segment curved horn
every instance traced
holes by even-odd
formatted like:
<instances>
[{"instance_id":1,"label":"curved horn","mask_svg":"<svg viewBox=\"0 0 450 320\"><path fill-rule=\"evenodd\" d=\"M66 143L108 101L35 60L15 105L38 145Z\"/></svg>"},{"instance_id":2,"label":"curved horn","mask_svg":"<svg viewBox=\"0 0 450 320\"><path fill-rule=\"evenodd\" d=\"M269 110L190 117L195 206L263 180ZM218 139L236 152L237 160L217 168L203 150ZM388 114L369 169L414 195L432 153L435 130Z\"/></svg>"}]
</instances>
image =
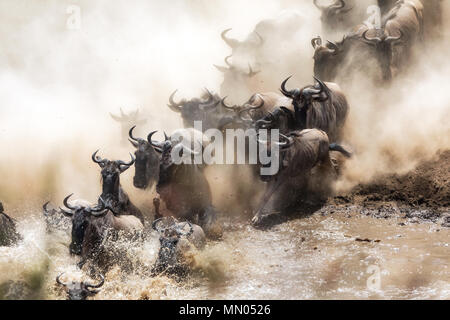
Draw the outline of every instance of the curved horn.
<instances>
[{"instance_id":1,"label":"curved horn","mask_svg":"<svg viewBox=\"0 0 450 320\"><path fill-rule=\"evenodd\" d=\"M388 36L384 39L385 42L390 43L400 40L403 36L403 32L399 29L399 31L400 35L398 37Z\"/></svg>"},{"instance_id":2,"label":"curved horn","mask_svg":"<svg viewBox=\"0 0 450 320\"><path fill-rule=\"evenodd\" d=\"M136 125L132 127L129 131L129 138L134 141L137 142L139 142L139 138L135 138L133 135L133 131L136 127Z\"/></svg>"},{"instance_id":3,"label":"curved horn","mask_svg":"<svg viewBox=\"0 0 450 320\"><path fill-rule=\"evenodd\" d=\"M47 201L43 206L43 212L45 216L48 216L49 214L47 207L50 202L51 201Z\"/></svg>"},{"instance_id":4,"label":"curved horn","mask_svg":"<svg viewBox=\"0 0 450 320\"><path fill-rule=\"evenodd\" d=\"M334 42L327 40L327 47L329 52L333 54L336 54L339 49L339 46Z\"/></svg>"},{"instance_id":5,"label":"curved horn","mask_svg":"<svg viewBox=\"0 0 450 320\"><path fill-rule=\"evenodd\" d=\"M282 134L279 136L288 141L284 143L278 142L279 143L275 143L283 149L286 149L291 147L294 143L294 139L292 137L288 137Z\"/></svg>"},{"instance_id":6,"label":"curved horn","mask_svg":"<svg viewBox=\"0 0 450 320\"><path fill-rule=\"evenodd\" d=\"M315 0L313 1L313 2L316 7L320 10L324 10L328 7L320 5L319 4L317 0Z\"/></svg>"},{"instance_id":7,"label":"curved horn","mask_svg":"<svg viewBox=\"0 0 450 320\"><path fill-rule=\"evenodd\" d=\"M221 101L221 105L226 108L232 110L236 110L236 107L235 106L231 107L227 105L225 101L227 97L226 95Z\"/></svg>"},{"instance_id":8,"label":"curved horn","mask_svg":"<svg viewBox=\"0 0 450 320\"><path fill-rule=\"evenodd\" d=\"M61 281L61 277L64 273L65 272L61 273L57 276L56 281L59 285L66 286L68 286Z\"/></svg>"},{"instance_id":9,"label":"curved horn","mask_svg":"<svg viewBox=\"0 0 450 320\"><path fill-rule=\"evenodd\" d=\"M147 137L147 141L151 144L152 144L152 140L151 139L154 134L158 132L157 131L153 131L149 133Z\"/></svg>"},{"instance_id":10,"label":"curved horn","mask_svg":"<svg viewBox=\"0 0 450 320\"><path fill-rule=\"evenodd\" d=\"M287 97L294 99L296 96L294 90L288 90L286 89L286 85L288 81L288 80L292 78L292 75L290 76L282 82L281 86L281 90L279 91L283 92L281 93Z\"/></svg>"},{"instance_id":11,"label":"curved horn","mask_svg":"<svg viewBox=\"0 0 450 320\"><path fill-rule=\"evenodd\" d=\"M178 92L178 89L177 89L170 95L169 100L169 104L167 106L173 111L178 113L181 112L181 106L183 102L182 100L180 103L175 102L174 99L175 94Z\"/></svg>"},{"instance_id":12,"label":"curved horn","mask_svg":"<svg viewBox=\"0 0 450 320\"><path fill-rule=\"evenodd\" d=\"M64 215L68 217L72 217L73 215L73 213L65 210L63 208L59 207L60 212L64 214Z\"/></svg>"},{"instance_id":13,"label":"curved horn","mask_svg":"<svg viewBox=\"0 0 450 320\"><path fill-rule=\"evenodd\" d=\"M112 118L116 121L119 122L123 122L123 119L122 118L111 113L109 113Z\"/></svg>"},{"instance_id":14,"label":"curved horn","mask_svg":"<svg viewBox=\"0 0 450 320\"><path fill-rule=\"evenodd\" d=\"M314 49L316 49L317 46L321 46L322 44L322 40L320 36L318 36L314 38L311 41L311 43Z\"/></svg>"},{"instance_id":15,"label":"curved horn","mask_svg":"<svg viewBox=\"0 0 450 320\"><path fill-rule=\"evenodd\" d=\"M338 2L334 4L329 7L328 8L332 10L336 10L344 8L346 5L344 1L345 0L338 0Z\"/></svg>"},{"instance_id":16,"label":"curved horn","mask_svg":"<svg viewBox=\"0 0 450 320\"><path fill-rule=\"evenodd\" d=\"M131 161L127 163L121 160L118 160L117 162L120 167L125 166L126 168L126 169L133 165L135 163L135 159L133 155L130 153L129 152L131 159Z\"/></svg>"},{"instance_id":17,"label":"curved horn","mask_svg":"<svg viewBox=\"0 0 450 320\"><path fill-rule=\"evenodd\" d=\"M99 200L99 205L98 205L95 207L89 209L89 212L92 213L96 213L104 211L106 209L106 205L102 198L102 197L99 198L100 202Z\"/></svg>"},{"instance_id":18,"label":"curved horn","mask_svg":"<svg viewBox=\"0 0 450 320\"><path fill-rule=\"evenodd\" d=\"M85 287L88 288L96 289L102 287L104 285L105 281L105 279L103 275L101 274L99 275L101 279L99 284L95 285L93 285L89 283L85 283Z\"/></svg>"},{"instance_id":19,"label":"curved horn","mask_svg":"<svg viewBox=\"0 0 450 320\"><path fill-rule=\"evenodd\" d=\"M103 166L107 160L103 159L102 159L99 157L97 157L97 153L100 151L98 150L93 153L92 158L93 162L94 162L100 165L101 166Z\"/></svg>"},{"instance_id":20,"label":"curved horn","mask_svg":"<svg viewBox=\"0 0 450 320\"><path fill-rule=\"evenodd\" d=\"M225 30L221 33L221 37L225 43L233 49L237 47L239 45L239 41L235 39L228 38L226 35L226 34L233 29L230 28Z\"/></svg>"},{"instance_id":21,"label":"curved horn","mask_svg":"<svg viewBox=\"0 0 450 320\"><path fill-rule=\"evenodd\" d=\"M160 232L161 232L161 230L157 228L158 223L162 221L163 218L159 218L159 219L154 220L152 224L152 227L155 231Z\"/></svg>"},{"instance_id":22,"label":"curved horn","mask_svg":"<svg viewBox=\"0 0 450 320\"><path fill-rule=\"evenodd\" d=\"M366 43L371 44L377 44L383 41L380 37L368 38L367 37L367 32L371 29L368 29L363 32L362 37L365 41Z\"/></svg>"},{"instance_id":23,"label":"curved horn","mask_svg":"<svg viewBox=\"0 0 450 320\"><path fill-rule=\"evenodd\" d=\"M69 195L65 198L64 198L63 202L64 206L71 210L76 210L79 208L77 207L72 207L68 202L69 198L73 195L73 193Z\"/></svg>"}]
</instances>

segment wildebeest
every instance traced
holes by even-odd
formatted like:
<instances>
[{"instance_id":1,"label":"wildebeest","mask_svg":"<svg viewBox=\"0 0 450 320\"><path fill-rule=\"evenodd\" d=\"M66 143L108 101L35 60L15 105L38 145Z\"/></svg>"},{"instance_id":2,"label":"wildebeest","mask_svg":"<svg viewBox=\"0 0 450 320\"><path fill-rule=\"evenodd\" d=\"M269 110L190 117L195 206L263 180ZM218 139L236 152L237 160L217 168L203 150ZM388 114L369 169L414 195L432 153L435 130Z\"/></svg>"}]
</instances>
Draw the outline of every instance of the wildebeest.
<instances>
[{"instance_id":1,"label":"wildebeest","mask_svg":"<svg viewBox=\"0 0 450 320\"><path fill-rule=\"evenodd\" d=\"M256 90L260 81L254 77L262 71L260 70L254 71L250 63L248 65L248 69L243 69L234 64L230 62L231 55L225 58L226 67L214 65L219 71L223 73L224 79L222 82L220 89L220 94L223 96L231 96L233 99L240 100Z\"/></svg>"},{"instance_id":2,"label":"wildebeest","mask_svg":"<svg viewBox=\"0 0 450 320\"><path fill-rule=\"evenodd\" d=\"M326 175L332 172L332 165L329 153L330 150L342 152L345 156L351 156L345 149L336 144L330 144L327 134L323 131L316 129L307 129L300 131L294 131L284 138L285 142L278 142L268 146L270 152L279 152L280 169L276 175L265 177L265 181L268 181L264 195L252 221L255 226L262 226L269 222L271 218L278 217L279 212L287 212L292 209L295 209L301 200L301 195L306 192L311 181L313 170L321 174L322 172ZM321 183L326 184L322 179L318 179ZM260 143L268 144L264 141Z\"/></svg>"},{"instance_id":3,"label":"wildebeest","mask_svg":"<svg viewBox=\"0 0 450 320\"><path fill-rule=\"evenodd\" d=\"M383 17L382 26L382 31L381 36L379 30L365 30L362 37L365 42L375 47L379 60L380 65L383 71L385 80L389 80L398 73L403 68L409 64L414 46L417 42L423 40L423 35L424 29L423 24L424 20L423 15L423 6L419 0L410 0L406 1L398 1L396 5Z\"/></svg>"},{"instance_id":4,"label":"wildebeest","mask_svg":"<svg viewBox=\"0 0 450 320\"><path fill-rule=\"evenodd\" d=\"M313 2L316 7L322 12L321 17L322 26L324 33L328 35L337 32L342 31L346 31L354 25L351 18L352 12L353 7L347 5L344 0L338 0L334 1L331 5L326 6L320 4L318 0L314 0Z\"/></svg>"},{"instance_id":5,"label":"wildebeest","mask_svg":"<svg viewBox=\"0 0 450 320\"><path fill-rule=\"evenodd\" d=\"M107 268L113 261L114 252L105 250L105 245L108 239L111 239L116 233L121 232L126 236L131 238L143 231L144 226L139 219L131 215L116 215L111 207L106 206L104 201L100 198L100 204L94 207L87 204L80 204L84 202L78 200L75 205L67 202L72 195L68 195L63 202L67 209L60 208L61 212L72 219L72 239L69 247L71 254L81 255L83 265L86 260L92 261L96 265L102 268Z\"/></svg>"},{"instance_id":6,"label":"wildebeest","mask_svg":"<svg viewBox=\"0 0 450 320\"><path fill-rule=\"evenodd\" d=\"M196 98L189 100L183 99L179 102L174 101L174 97L177 91L177 89L170 97L168 106L171 110L180 114L182 118L184 127L187 128L194 128L194 121L201 121L202 125L203 131L210 129L221 129L228 124L234 121L231 111L224 109L221 105L221 98L217 94L213 94L207 90L205 95L200 99Z\"/></svg>"},{"instance_id":7,"label":"wildebeest","mask_svg":"<svg viewBox=\"0 0 450 320\"><path fill-rule=\"evenodd\" d=\"M184 138L182 129L178 135L173 134L171 137L166 136L165 141L160 142L152 141L152 144L156 151L161 153L160 164L159 179L156 188L157 192L173 216L177 218L194 222L200 225L205 231L208 236L217 236L216 211L212 204L212 198L210 186L204 174L204 166L200 164L195 163L194 158L197 154L201 154L203 150L202 139L198 141L188 139L196 136L195 133L187 133ZM180 158L174 160L174 156ZM183 137L180 141L179 137Z\"/></svg>"},{"instance_id":8,"label":"wildebeest","mask_svg":"<svg viewBox=\"0 0 450 320\"><path fill-rule=\"evenodd\" d=\"M135 154L136 158L135 165L135 174L133 179L133 183L136 188L143 189L151 188L158 181L159 175L159 156L154 149L151 144L151 140L152 136L156 133L156 131L152 132L147 136L147 140L140 138L135 138L133 135L133 131L135 127L134 125L129 131L129 140L136 149Z\"/></svg>"},{"instance_id":9,"label":"wildebeest","mask_svg":"<svg viewBox=\"0 0 450 320\"><path fill-rule=\"evenodd\" d=\"M15 244L22 239L22 238L16 229L16 225L15 221L4 212L4 208L2 203L0 201L0 246L10 246Z\"/></svg>"},{"instance_id":10,"label":"wildebeest","mask_svg":"<svg viewBox=\"0 0 450 320\"><path fill-rule=\"evenodd\" d=\"M110 113L110 115L113 119L119 123L120 123L121 129L121 137L122 139L120 143L125 144L128 133L129 128L134 125L139 125L139 126L143 125L148 121L145 119L140 117L139 114L139 108L134 111L127 114L123 112L122 108L120 108L120 116Z\"/></svg>"},{"instance_id":11,"label":"wildebeest","mask_svg":"<svg viewBox=\"0 0 450 320\"><path fill-rule=\"evenodd\" d=\"M171 275L182 276L186 274L189 270L184 260L184 254L191 249L191 245L198 249L203 249L206 241L205 235L201 227L187 221L181 222L174 218L170 217L166 217L155 220L152 225L154 230L158 232L160 236L159 240L160 246L157 259L152 269L152 274L159 274L163 273Z\"/></svg>"},{"instance_id":12,"label":"wildebeest","mask_svg":"<svg viewBox=\"0 0 450 320\"><path fill-rule=\"evenodd\" d=\"M96 295L100 291L95 289L101 288L104 284L105 280L103 275L100 275L100 282L97 284L92 284L88 282L77 282L73 281L68 283L61 282L61 278L64 274L59 274L56 279L57 284L64 287L67 294L67 300L85 300L89 297Z\"/></svg>"},{"instance_id":13,"label":"wildebeest","mask_svg":"<svg viewBox=\"0 0 450 320\"><path fill-rule=\"evenodd\" d=\"M347 100L344 94L340 88L336 83L327 82L323 82L319 79L315 78L317 83L313 86L309 86L299 89L287 90L286 83L292 77L288 77L281 85L281 92L287 97L291 99L294 109L294 114L297 130L310 129L316 128L325 131L331 141L335 142L340 140L342 134L342 130L346 120L349 108Z\"/></svg>"},{"instance_id":14,"label":"wildebeest","mask_svg":"<svg viewBox=\"0 0 450 320\"><path fill-rule=\"evenodd\" d=\"M107 159L102 159L97 156L98 150L92 155L92 161L98 164L102 170L101 169L102 185L102 193L100 197L106 204L109 207L111 207L116 215L132 215L136 217L144 224L144 217L140 210L133 204L126 193L121 186L120 181L120 175L132 166L135 162L135 159L130 153L131 161L127 163L121 160L111 161Z\"/></svg>"},{"instance_id":15,"label":"wildebeest","mask_svg":"<svg viewBox=\"0 0 450 320\"><path fill-rule=\"evenodd\" d=\"M380 63L379 52L363 38L363 33L370 29L366 24L356 25L349 33L344 35L341 41L323 43L320 36L314 38L310 41L314 49L314 75L323 81L327 81L343 83L351 82L357 74L369 79L376 83L383 83L384 79L389 78L388 69L384 68Z\"/></svg>"}]
</instances>

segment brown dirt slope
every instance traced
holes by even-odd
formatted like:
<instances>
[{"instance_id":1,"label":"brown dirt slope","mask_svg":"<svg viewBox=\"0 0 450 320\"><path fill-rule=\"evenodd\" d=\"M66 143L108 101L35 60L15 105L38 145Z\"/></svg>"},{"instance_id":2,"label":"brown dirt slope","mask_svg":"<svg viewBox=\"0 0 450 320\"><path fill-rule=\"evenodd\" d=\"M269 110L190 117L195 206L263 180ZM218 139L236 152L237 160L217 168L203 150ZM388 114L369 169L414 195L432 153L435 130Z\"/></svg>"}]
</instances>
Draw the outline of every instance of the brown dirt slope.
<instances>
[{"instance_id":1,"label":"brown dirt slope","mask_svg":"<svg viewBox=\"0 0 450 320\"><path fill-rule=\"evenodd\" d=\"M353 198L363 198L363 201L381 201L383 202L394 201L400 204L413 206L440 207L450 207L450 150L438 153L434 159L421 164L413 170L404 175L393 175L381 177L374 181L370 184L357 186L349 195L336 197L334 202L347 202L357 200Z\"/></svg>"}]
</instances>

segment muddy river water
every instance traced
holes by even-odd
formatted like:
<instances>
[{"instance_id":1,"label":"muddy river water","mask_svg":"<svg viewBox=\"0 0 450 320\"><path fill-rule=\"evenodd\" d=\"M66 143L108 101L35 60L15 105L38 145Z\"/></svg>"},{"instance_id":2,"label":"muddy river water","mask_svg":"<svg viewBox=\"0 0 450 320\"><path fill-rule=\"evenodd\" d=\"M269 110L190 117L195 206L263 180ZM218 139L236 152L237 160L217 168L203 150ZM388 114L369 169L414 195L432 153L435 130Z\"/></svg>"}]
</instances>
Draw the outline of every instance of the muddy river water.
<instances>
[{"instance_id":1,"label":"muddy river water","mask_svg":"<svg viewBox=\"0 0 450 320\"><path fill-rule=\"evenodd\" d=\"M166 277L151 277L137 271L131 274L116 268L106 273L106 282L100 292L93 299L417 299L450 299L450 230L434 223L411 223L400 217L381 219L363 215L356 210L323 214L317 213L308 217L294 219L276 226L267 231L256 230L246 223L228 223L222 240L209 243L203 252L193 252L189 259L194 273L187 279L179 282ZM8 297L19 296L25 292L34 292L31 297L45 299L65 299L65 292L55 284L55 277L62 271L64 280L88 279L87 275L75 267L77 259L68 254L69 233L61 231L47 235L43 221L36 216L20 223L19 228L25 236L24 241L16 248L0 248L0 291ZM145 243L128 247L128 256L146 265L153 265L160 244L155 233ZM26 289L14 284L26 284Z\"/></svg>"}]
</instances>

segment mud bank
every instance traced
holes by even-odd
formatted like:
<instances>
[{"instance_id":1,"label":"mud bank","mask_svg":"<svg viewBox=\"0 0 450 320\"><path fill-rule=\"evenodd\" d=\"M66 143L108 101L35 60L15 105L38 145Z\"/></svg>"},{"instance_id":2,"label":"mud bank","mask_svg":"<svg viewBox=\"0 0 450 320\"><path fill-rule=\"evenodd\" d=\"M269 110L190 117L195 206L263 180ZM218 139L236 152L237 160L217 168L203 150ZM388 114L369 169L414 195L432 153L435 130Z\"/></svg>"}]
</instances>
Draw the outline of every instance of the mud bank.
<instances>
[{"instance_id":1,"label":"mud bank","mask_svg":"<svg viewBox=\"0 0 450 320\"><path fill-rule=\"evenodd\" d=\"M371 183L356 186L352 191L344 194L339 194L328 200L327 204L318 211L323 215L336 213L351 214L357 212L363 215L379 218L402 217L407 222L429 222L438 223L445 227L450 227L450 149L438 153L433 159L422 163L413 170L403 175L392 175L379 177Z\"/></svg>"}]
</instances>

